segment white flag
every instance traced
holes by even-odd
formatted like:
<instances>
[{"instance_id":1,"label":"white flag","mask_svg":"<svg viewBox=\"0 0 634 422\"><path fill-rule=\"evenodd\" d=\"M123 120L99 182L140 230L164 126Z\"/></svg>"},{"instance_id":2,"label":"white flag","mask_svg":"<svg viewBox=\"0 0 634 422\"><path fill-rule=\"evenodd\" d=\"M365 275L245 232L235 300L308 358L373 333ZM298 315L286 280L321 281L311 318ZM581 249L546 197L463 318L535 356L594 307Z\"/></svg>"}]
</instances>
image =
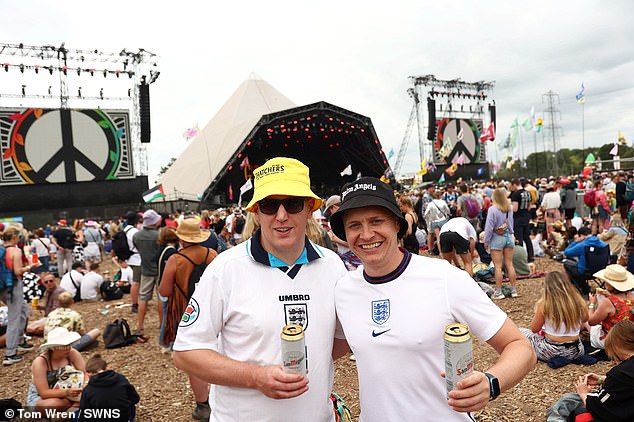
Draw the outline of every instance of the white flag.
<instances>
[{"instance_id":1,"label":"white flag","mask_svg":"<svg viewBox=\"0 0 634 422\"><path fill-rule=\"evenodd\" d=\"M348 175L352 175L352 171L351 164L349 164L343 171L342 170L340 174L341 176Z\"/></svg>"},{"instance_id":2,"label":"white flag","mask_svg":"<svg viewBox=\"0 0 634 422\"><path fill-rule=\"evenodd\" d=\"M253 188L252 180L250 179L248 179L245 184L240 187L240 193L238 202L238 206L241 207L242 205L241 203L242 195Z\"/></svg>"}]
</instances>

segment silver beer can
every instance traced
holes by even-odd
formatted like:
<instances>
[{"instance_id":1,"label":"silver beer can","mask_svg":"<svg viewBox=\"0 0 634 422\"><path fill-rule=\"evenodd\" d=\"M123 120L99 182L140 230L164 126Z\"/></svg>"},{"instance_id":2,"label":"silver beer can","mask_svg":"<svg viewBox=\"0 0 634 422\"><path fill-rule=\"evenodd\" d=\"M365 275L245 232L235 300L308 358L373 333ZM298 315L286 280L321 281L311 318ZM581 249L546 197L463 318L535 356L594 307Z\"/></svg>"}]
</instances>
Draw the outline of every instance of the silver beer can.
<instances>
[{"instance_id":1,"label":"silver beer can","mask_svg":"<svg viewBox=\"0 0 634 422\"><path fill-rule=\"evenodd\" d=\"M283 329L281 335L281 349L283 366L283 370L288 373L307 375L306 349L304 332L301 326L296 324L288 324Z\"/></svg>"},{"instance_id":2,"label":"silver beer can","mask_svg":"<svg viewBox=\"0 0 634 422\"><path fill-rule=\"evenodd\" d=\"M444 336L445 368L445 373L447 392L447 398L449 398L449 392L455 389L458 382L472 374L474 367L472 340L468 326L460 323L446 325Z\"/></svg>"}]
</instances>

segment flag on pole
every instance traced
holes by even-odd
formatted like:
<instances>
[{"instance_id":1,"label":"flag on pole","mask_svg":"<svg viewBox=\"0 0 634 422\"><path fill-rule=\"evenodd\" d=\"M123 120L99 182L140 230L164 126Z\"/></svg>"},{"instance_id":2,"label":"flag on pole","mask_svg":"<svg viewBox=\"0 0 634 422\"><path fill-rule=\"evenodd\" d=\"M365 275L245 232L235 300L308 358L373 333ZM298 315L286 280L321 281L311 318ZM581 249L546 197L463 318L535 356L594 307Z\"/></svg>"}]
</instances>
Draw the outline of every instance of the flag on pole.
<instances>
[{"instance_id":1,"label":"flag on pole","mask_svg":"<svg viewBox=\"0 0 634 422\"><path fill-rule=\"evenodd\" d=\"M388 160L392 158L393 157L395 153L394 148L391 148L388 154Z\"/></svg>"},{"instance_id":2,"label":"flag on pole","mask_svg":"<svg viewBox=\"0 0 634 422\"><path fill-rule=\"evenodd\" d=\"M245 184L240 187L240 193L238 202L238 206L241 207L242 205L241 203L243 194L247 192L253 188L252 180L249 178L245 183Z\"/></svg>"},{"instance_id":3,"label":"flag on pole","mask_svg":"<svg viewBox=\"0 0 634 422\"><path fill-rule=\"evenodd\" d=\"M495 138L495 126L493 122L492 122L481 134L479 139L482 144L488 140L493 141Z\"/></svg>"},{"instance_id":4,"label":"flag on pole","mask_svg":"<svg viewBox=\"0 0 634 422\"><path fill-rule=\"evenodd\" d=\"M615 143L613 147L610 151L609 153L614 156L618 155L618 143Z\"/></svg>"},{"instance_id":5,"label":"flag on pole","mask_svg":"<svg viewBox=\"0 0 634 422\"><path fill-rule=\"evenodd\" d=\"M425 176L423 175L427 174L428 169L427 166L427 161L425 158L421 164L421 168L418 172L417 174L420 176Z\"/></svg>"},{"instance_id":6,"label":"flag on pole","mask_svg":"<svg viewBox=\"0 0 634 422\"><path fill-rule=\"evenodd\" d=\"M184 137L186 141L188 141L196 137L200 133L200 129L199 129L197 124L192 127L188 129L183 133L183 137Z\"/></svg>"},{"instance_id":7,"label":"flag on pole","mask_svg":"<svg viewBox=\"0 0 634 422\"><path fill-rule=\"evenodd\" d=\"M142 196L145 203L150 203L155 201L159 199L165 198L165 195L163 189L162 184L160 184L143 193Z\"/></svg>"},{"instance_id":8,"label":"flag on pole","mask_svg":"<svg viewBox=\"0 0 634 422\"><path fill-rule=\"evenodd\" d=\"M438 181L438 183L443 183L445 182L445 178L444 174L445 173L441 174L441 176Z\"/></svg>"},{"instance_id":9,"label":"flag on pole","mask_svg":"<svg viewBox=\"0 0 634 422\"><path fill-rule=\"evenodd\" d=\"M341 177L342 176L347 175L352 175L352 171L351 164L349 164L344 170L340 172Z\"/></svg>"},{"instance_id":10,"label":"flag on pole","mask_svg":"<svg viewBox=\"0 0 634 422\"><path fill-rule=\"evenodd\" d=\"M532 122L530 117L528 117L522 122L522 126L525 131L528 131L532 130L533 126Z\"/></svg>"},{"instance_id":11,"label":"flag on pole","mask_svg":"<svg viewBox=\"0 0 634 422\"><path fill-rule=\"evenodd\" d=\"M580 104L584 104L585 102L585 96L584 92L585 90L583 81L581 85L581 89L579 92L575 97L578 103Z\"/></svg>"},{"instance_id":12,"label":"flag on pole","mask_svg":"<svg viewBox=\"0 0 634 422\"><path fill-rule=\"evenodd\" d=\"M245 156L245 157L241 163L240 165L240 169L245 169L243 168L250 165L249 161L248 156Z\"/></svg>"},{"instance_id":13,"label":"flag on pole","mask_svg":"<svg viewBox=\"0 0 634 422\"><path fill-rule=\"evenodd\" d=\"M536 130L537 133L541 133L543 124L543 119L541 118L537 118L537 120L535 124Z\"/></svg>"},{"instance_id":14,"label":"flag on pole","mask_svg":"<svg viewBox=\"0 0 634 422\"><path fill-rule=\"evenodd\" d=\"M622 145L627 145L627 142L623 134L619 131L618 134L618 142Z\"/></svg>"}]
</instances>

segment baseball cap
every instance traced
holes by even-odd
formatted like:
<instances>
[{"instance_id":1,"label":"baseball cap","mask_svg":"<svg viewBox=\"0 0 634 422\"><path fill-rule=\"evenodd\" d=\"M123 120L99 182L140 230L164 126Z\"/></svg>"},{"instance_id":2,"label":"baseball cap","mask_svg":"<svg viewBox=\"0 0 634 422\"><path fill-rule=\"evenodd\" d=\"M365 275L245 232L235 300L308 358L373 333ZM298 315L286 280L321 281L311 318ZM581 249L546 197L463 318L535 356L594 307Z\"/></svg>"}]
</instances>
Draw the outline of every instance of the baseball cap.
<instances>
[{"instance_id":1,"label":"baseball cap","mask_svg":"<svg viewBox=\"0 0 634 422\"><path fill-rule=\"evenodd\" d=\"M157 212L152 209L148 209L150 210L146 210L143 214L143 225L144 227L153 226L160 222L161 221L161 217Z\"/></svg>"},{"instance_id":2,"label":"baseball cap","mask_svg":"<svg viewBox=\"0 0 634 422\"><path fill-rule=\"evenodd\" d=\"M60 219L57 224L60 226L66 226L68 225L67 220L63 219Z\"/></svg>"},{"instance_id":3,"label":"baseball cap","mask_svg":"<svg viewBox=\"0 0 634 422\"><path fill-rule=\"evenodd\" d=\"M341 196L339 195L332 195L326 200L324 212L327 215L329 210L333 205L337 205L341 203Z\"/></svg>"},{"instance_id":4,"label":"baseball cap","mask_svg":"<svg viewBox=\"0 0 634 422\"><path fill-rule=\"evenodd\" d=\"M254 211L254 205L261 200L270 196L277 195L281 195L312 198L315 200L311 212L321 207L323 200L311 191L310 184L309 171L308 167L298 160L292 158L282 157L277 157L267 161L253 172L254 180L254 193L253 197L245 209L250 212Z\"/></svg>"},{"instance_id":5,"label":"baseball cap","mask_svg":"<svg viewBox=\"0 0 634 422\"><path fill-rule=\"evenodd\" d=\"M347 183L342 189L341 197L342 201L339 209L332 216L330 221L331 227L336 236L344 240L346 240L342 217L344 212L348 210L373 206L383 207L392 213L399 219L400 227L398 234L399 238L407 232L408 224L398 206L395 198L393 189L388 185L373 177L363 177L353 182Z\"/></svg>"}]
</instances>

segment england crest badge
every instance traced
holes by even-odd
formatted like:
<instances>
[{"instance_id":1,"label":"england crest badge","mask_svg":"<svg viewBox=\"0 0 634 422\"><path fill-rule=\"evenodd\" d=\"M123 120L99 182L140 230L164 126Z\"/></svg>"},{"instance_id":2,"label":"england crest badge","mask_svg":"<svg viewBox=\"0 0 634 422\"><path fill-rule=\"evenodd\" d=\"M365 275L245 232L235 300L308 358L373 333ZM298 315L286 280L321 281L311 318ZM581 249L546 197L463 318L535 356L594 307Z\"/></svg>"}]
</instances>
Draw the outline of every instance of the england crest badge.
<instances>
[{"instance_id":1,"label":"england crest badge","mask_svg":"<svg viewBox=\"0 0 634 422\"><path fill-rule=\"evenodd\" d=\"M384 300L372 301L372 320L376 323L380 325L384 324L388 320L390 316L390 303L389 299L382 299Z\"/></svg>"},{"instance_id":2,"label":"england crest badge","mask_svg":"<svg viewBox=\"0 0 634 422\"><path fill-rule=\"evenodd\" d=\"M308 321L307 306L305 303L296 303L292 304L284 304L286 324L296 324L301 326L304 331L306 331L308 325Z\"/></svg>"}]
</instances>

